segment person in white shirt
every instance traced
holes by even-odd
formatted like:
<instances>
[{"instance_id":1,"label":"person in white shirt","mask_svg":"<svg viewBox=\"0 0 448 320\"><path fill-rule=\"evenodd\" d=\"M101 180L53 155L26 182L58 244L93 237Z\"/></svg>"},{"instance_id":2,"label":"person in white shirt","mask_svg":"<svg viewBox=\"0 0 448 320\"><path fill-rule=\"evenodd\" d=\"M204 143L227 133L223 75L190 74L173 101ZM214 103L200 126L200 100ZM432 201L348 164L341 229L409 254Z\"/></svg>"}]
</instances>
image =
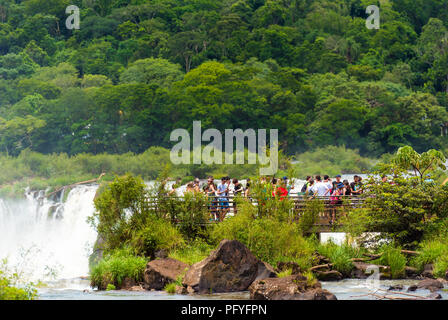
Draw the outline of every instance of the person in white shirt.
<instances>
[{"instance_id":1,"label":"person in white shirt","mask_svg":"<svg viewBox=\"0 0 448 320\"><path fill-rule=\"evenodd\" d=\"M316 176L316 181L314 185L312 190L315 196L322 197L326 196L327 195L329 190L328 185L327 183L322 182L321 178L320 176Z\"/></svg>"}]
</instances>

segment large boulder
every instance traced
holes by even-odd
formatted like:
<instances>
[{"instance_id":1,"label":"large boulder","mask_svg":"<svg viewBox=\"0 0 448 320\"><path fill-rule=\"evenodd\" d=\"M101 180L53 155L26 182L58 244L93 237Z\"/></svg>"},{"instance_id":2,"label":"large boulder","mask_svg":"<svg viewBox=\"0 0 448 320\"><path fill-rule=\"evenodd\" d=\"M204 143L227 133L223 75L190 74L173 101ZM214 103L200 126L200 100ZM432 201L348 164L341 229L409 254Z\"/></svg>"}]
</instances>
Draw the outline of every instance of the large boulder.
<instances>
[{"instance_id":1,"label":"large boulder","mask_svg":"<svg viewBox=\"0 0 448 320\"><path fill-rule=\"evenodd\" d=\"M209 257L191 266L183 280L183 284L191 291L199 293L206 293L235 292L247 290L251 283L257 279L263 278L274 277L275 273L272 267L256 258L241 242L234 240L222 240L217 249L212 252Z\"/></svg>"},{"instance_id":2,"label":"large boulder","mask_svg":"<svg viewBox=\"0 0 448 320\"><path fill-rule=\"evenodd\" d=\"M339 281L343 279L343 275L339 272L336 270L332 270L328 271L317 271L316 274L317 279L321 281Z\"/></svg>"},{"instance_id":3,"label":"large boulder","mask_svg":"<svg viewBox=\"0 0 448 320\"><path fill-rule=\"evenodd\" d=\"M426 289L432 291L430 292L435 292L440 290L444 288L444 286L442 282L434 279L426 279L421 281L420 281L417 286L418 289Z\"/></svg>"},{"instance_id":4,"label":"large boulder","mask_svg":"<svg viewBox=\"0 0 448 320\"><path fill-rule=\"evenodd\" d=\"M249 288L250 294L250 298L253 300L337 300L336 296L328 291L321 288L321 285L318 281L312 284L308 283L307 278L301 275L293 275L283 278L273 278L258 280L253 283Z\"/></svg>"},{"instance_id":5,"label":"large boulder","mask_svg":"<svg viewBox=\"0 0 448 320\"><path fill-rule=\"evenodd\" d=\"M433 273L434 265L432 264L426 264L424 267L424 269L421 275L425 278L429 278L433 279L434 277Z\"/></svg>"},{"instance_id":6,"label":"large boulder","mask_svg":"<svg viewBox=\"0 0 448 320\"><path fill-rule=\"evenodd\" d=\"M148 262L144 273L145 289L149 290L153 289L157 290L161 290L168 284L176 281L178 277L184 273L188 267L188 265L184 263L174 259L168 258L163 259L158 259Z\"/></svg>"}]
</instances>

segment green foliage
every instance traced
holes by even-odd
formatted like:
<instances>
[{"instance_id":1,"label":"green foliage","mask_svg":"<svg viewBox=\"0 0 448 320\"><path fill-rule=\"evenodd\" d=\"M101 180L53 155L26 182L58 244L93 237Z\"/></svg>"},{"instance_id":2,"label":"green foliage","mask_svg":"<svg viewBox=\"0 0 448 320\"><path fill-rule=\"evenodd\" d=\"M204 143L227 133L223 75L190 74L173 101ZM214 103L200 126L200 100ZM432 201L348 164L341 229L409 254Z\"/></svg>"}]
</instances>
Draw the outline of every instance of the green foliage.
<instances>
[{"instance_id":1,"label":"green foliage","mask_svg":"<svg viewBox=\"0 0 448 320\"><path fill-rule=\"evenodd\" d=\"M385 265L390 267L390 274L392 279L399 279L405 277L405 268L407 263L407 259L401 252L401 247L395 247L392 245L385 245L380 248L379 252L383 255L375 262L379 264Z\"/></svg>"},{"instance_id":2,"label":"green foliage","mask_svg":"<svg viewBox=\"0 0 448 320\"><path fill-rule=\"evenodd\" d=\"M442 262L448 254L448 244L446 239L439 240L438 238L433 240L428 240L421 243L418 252L420 253L412 260L412 264L421 271L423 271L425 264L434 264L438 261ZM439 269L441 265L439 262Z\"/></svg>"},{"instance_id":3,"label":"green foliage","mask_svg":"<svg viewBox=\"0 0 448 320\"><path fill-rule=\"evenodd\" d=\"M24 284L26 285L21 284L21 280L19 274L10 272L7 265L7 259L0 260L0 300L34 300L37 296L37 291L32 283Z\"/></svg>"},{"instance_id":4,"label":"green foliage","mask_svg":"<svg viewBox=\"0 0 448 320\"><path fill-rule=\"evenodd\" d=\"M314 231L315 224L318 222L319 217L319 213L324 212L324 204L321 200L317 199L312 199L307 201L305 208L299 219L298 223L298 227L301 232L303 236L307 235Z\"/></svg>"},{"instance_id":5,"label":"green foliage","mask_svg":"<svg viewBox=\"0 0 448 320\"><path fill-rule=\"evenodd\" d=\"M301 234L297 225L292 222L283 221L270 217L254 218L253 213L244 206L238 211L238 215L228 218L224 222L217 224L211 232L211 238L217 243L223 239L238 240L247 246L252 253L260 259L274 265L281 261L296 261L305 270L312 266L312 256L313 244L304 239Z\"/></svg>"},{"instance_id":6,"label":"green foliage","mask_svg":"<svg viewBox=\"0 0 448 320\"><path fill-rule=\"evenodd\" d=\"M364 229L365 231L382 232L387 237L391 237L398 245L415 248L423 238L425 233L437 226L446 216L447 188L426 180L424 180L423 173L433 171L442 166L443 154L433 149L420 155L411 148L401 148L397 154L392 159L392 164L378 164L377 175L387 175L389 180L385 182L372 176L369 180L364 182L366 192L364 192L365 202L364 209L357 210L349 215L354 216L358 215L366 217L364 225L359 219L358 229ZM408 177L406 169L411 165L415 170L415 176Z\"/></svg>"},{"instance_id":7,"label":"green foliage","mask_svg":"<svg viewBox=\"0 0 448 320\"><path fill-rule=\"evenodd\" d=\"M317 250L323 256L328 258L333 265L333 268L340 272L345 276L349 276L354 267L351 259L361 257L363 250L354 248L349 245L344 245L340 246L330 242L327 243L318 245Z\"/></svg>"},{"instance_id":8,"label":"green foliage","mask_svg":"<svg viewBox=\"0 0 448 320\"><path fill-rule=\"evenodd\" d=\"M306 152L297 156L297 160L299 163L294 166L297 172L298 176L302 176L324 174L335 175L343 173L358 173L370 170L373 166L374 160L362 157L361 157L357 151L348 149L343 146L339 147L329 146L328 147L318 148L311 152Z\"/></svg>"},{"instance_id":9,"label":"green foliage","mask_svg":"<svg viewBox=\"0 0 448 320\"><path fill-rule=\"evenodd\" d=\"M209 244L199 238L181 247L171 251L170 250L169 257L180 261L185 263L191 265L200 261L208 257L210 253L214 248Z\"/></svg>"},{"instance_id":10,"label":"green foliage","mask_svg":"<svg viewBox=\"0 0 448 320\"><path fill-rule=\"evenodd\" d=\"M108 285L107 283L106 291L111 291L116 290L116 289L115 285L114 285L110 283Z\"/></svg>"},{"instance_id":11,"label":"green foliage","mask_svg":"<svg viewBox=\"0 0 448 320\"><path fill-rule=\"evenodd\" d=\"M31 0L14 2L3 1L0 40L0 118L13 123L32 115L41 125L28 132L25 140L21 130L9 130L0 141L0 151L16 156L25 148L45 154L64 152L68 154L142 153L152 146L170 147L169 134L175 128L191 129L192 121L201 118L205 127L225 130L230 122L234 128L279 128L281 148L289 155L331 145L359 150L361 155L375 157L409 144L419 152L426 151L427 146L447 147L446 139L440 135L440 126L447 122L448 53L446 42L448 21L444 13L445 1L417 1L399 0L381 3L381 29L372 31L365 28L365 0L275 1L76 1L82 10L82 29L74 31L64 29L66 0ZM39 108L30 108L35 100L39 94ZM346 170L335 166L334 171Z\"/></svg>"},{"instance_id":12,"label":"green foliage","mask_svg":"<svg viewBox=\"0 0 448 320\"><path fill-rule=\"evenodd\" d=\"M147 259L139 256L135 256L127 250L117 250L104 257L98 264L94 266L90 273L91 279L91 286L102 290L111 289L111 284L116 288L120 288L124 279L129 278L133 280L137 283L143 281L143 274L147 263Z\"/></svg>"}]
</instances>

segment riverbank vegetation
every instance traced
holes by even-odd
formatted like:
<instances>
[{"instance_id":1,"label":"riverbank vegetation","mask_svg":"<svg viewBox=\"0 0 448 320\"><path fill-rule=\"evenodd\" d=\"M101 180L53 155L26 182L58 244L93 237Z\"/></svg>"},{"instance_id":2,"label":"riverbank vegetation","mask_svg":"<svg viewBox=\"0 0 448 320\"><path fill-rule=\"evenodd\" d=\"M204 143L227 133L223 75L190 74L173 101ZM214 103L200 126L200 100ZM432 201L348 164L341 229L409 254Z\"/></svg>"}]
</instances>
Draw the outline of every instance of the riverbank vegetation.
<instances>
[{"instance_id":1,"label":"riverbank vegetation","mask_svg":"<svg viewBox=\"0 0 448 320\"><path fill-rule=\"evenodd\" d=\"M102 247L107 258L92 268L92 285L101 288L107 288L108 282L119 287L118 277L132 277L136 283L141 279L145 263L161 254L191 265L202 260L224 239L235 239L244 244L258 258L276 267L283 263L295 264L302 272L314 273L318 278L323 267L336 270L344 277L352 277L357 262L368 261L388 268L382 277L397 278L407 277L406 267L414 267L421 272L426 265L432 264L434 275L444 277L448 267L447 263L446 226L448 222L445 207L448 200L446 186L440 186L417 173L411 176L403 173L413 165L423 172L433 173L444 168L444 154L432 150L419 155L412 148L401 148L390 162L377 164L381 169L364 184L365 207L353 209L343 220L346 225L333 225L334 230L348 229L349 235L345 244L337 245L331 242L323 244L314 234L313 227L324 205L317 199L309 199L300 218L294 215L292 200L269 196L273 187L254 177L251 192L252 199L257 202L257 206L243 198L237 200L238 213L222 222L209 224L209 215L206 198L200 194L191 193L183 200L169 197L165 181L169 173L166 169L153 188L147 188L142 179L131 175L119 177L101 188L95 200L96 212L90 219L104 241ZM117 250L127 254L117 257L125 265L134 259L140 260L139 269L118 268L116 274L111 272L110 264ZM364 246L360 241L355 248L351 240L366 232L375 232L380 236L374 241L379 241L377 246ZM287 268L277 271L284 275L290 272ZM152 202L147 199L157 200L158 205ZM346 219L359 215L358 219ZM326 265L317 265L326 260Z\"/></svg>"},{"instance_id":2,"label":"riverbank vegetation","mask_svg":"<svg viewBox=\"0 0 448 320\"><path fill-rule=\"evenodd\" d=\"M0 300L34 300L37 296L37 291L32 283L22 283L19 273L14 272L8 268L8 264L6 259L0 260Z\"/></svg>"}]
</instances>

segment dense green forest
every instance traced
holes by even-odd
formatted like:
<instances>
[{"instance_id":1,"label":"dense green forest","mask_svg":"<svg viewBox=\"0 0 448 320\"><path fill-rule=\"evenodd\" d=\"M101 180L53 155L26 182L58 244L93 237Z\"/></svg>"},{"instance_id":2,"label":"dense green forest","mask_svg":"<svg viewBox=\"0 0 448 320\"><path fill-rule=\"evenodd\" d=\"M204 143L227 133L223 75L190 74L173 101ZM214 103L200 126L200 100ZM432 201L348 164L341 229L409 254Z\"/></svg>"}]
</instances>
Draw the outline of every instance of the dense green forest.
<instances>
[{"instance_id":1,"label":"dense green forest","mask_svg":"<svg viewBox=\"0 0 448 320\"><path fill-rule=\"evenodd\" d=\"M363 156L374 157L393 152L400 146L410 145L420 152L432 148L442 149L448 147L448 137L444 136L443 126L448 124L448 21L447 0L331 0L22 0L0 0L0 153L16 156L26 149L46 154L53 153L141 153L153 146L171 147L170 132L177 128L191 129L193 120L201 120L203 128L279 129L281 147L286 154L300 153L329 145L358 149ZM77 5L81 11L80 30L68 30L65 26L67 5ZM381 25L379 30L366 28L366 7L373 4L380 6Z\"/></svg>"}]
</instances>

